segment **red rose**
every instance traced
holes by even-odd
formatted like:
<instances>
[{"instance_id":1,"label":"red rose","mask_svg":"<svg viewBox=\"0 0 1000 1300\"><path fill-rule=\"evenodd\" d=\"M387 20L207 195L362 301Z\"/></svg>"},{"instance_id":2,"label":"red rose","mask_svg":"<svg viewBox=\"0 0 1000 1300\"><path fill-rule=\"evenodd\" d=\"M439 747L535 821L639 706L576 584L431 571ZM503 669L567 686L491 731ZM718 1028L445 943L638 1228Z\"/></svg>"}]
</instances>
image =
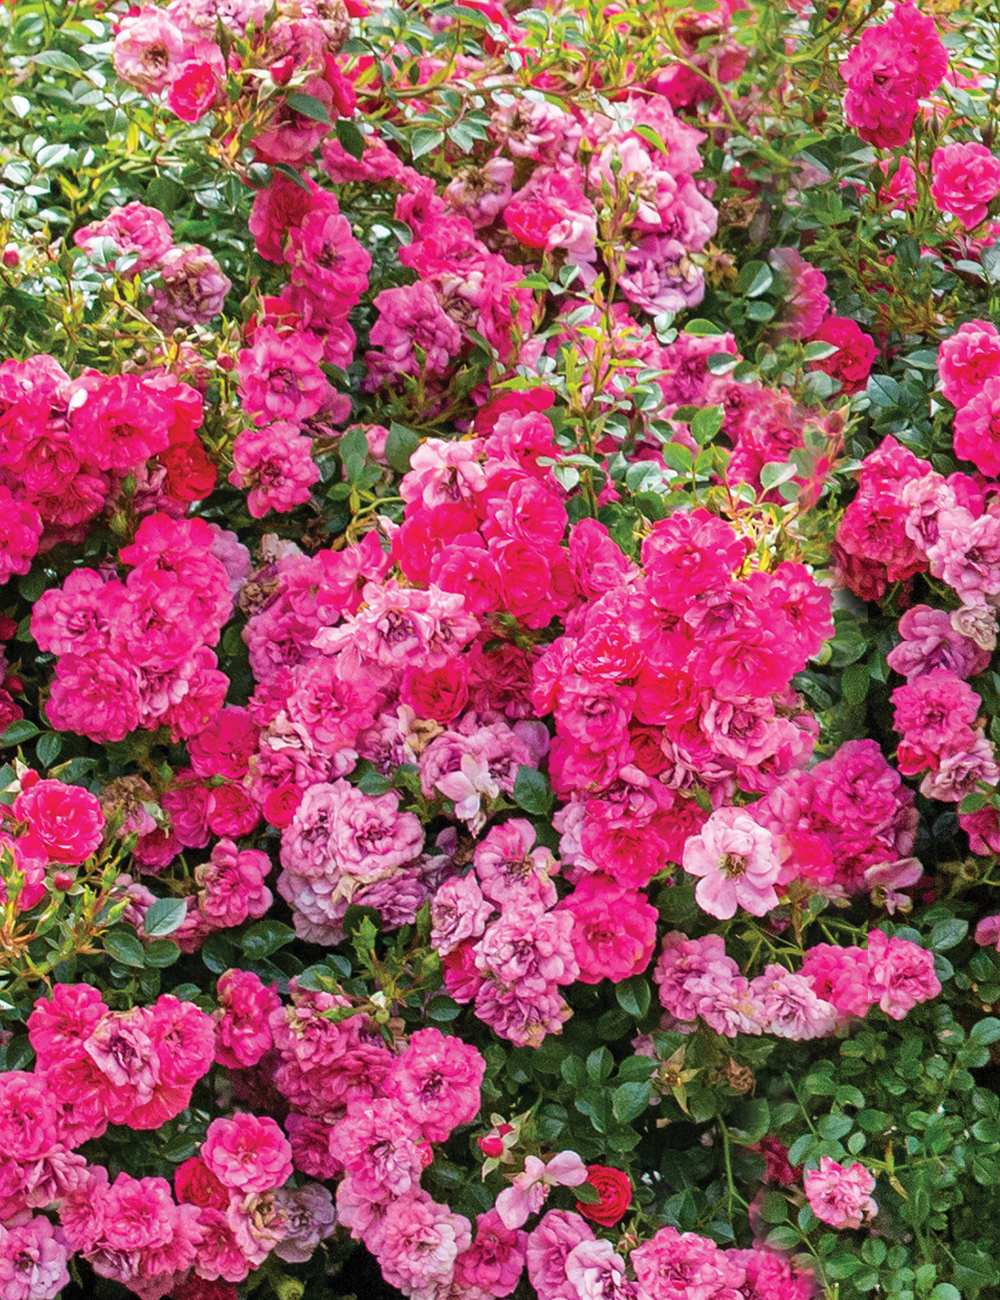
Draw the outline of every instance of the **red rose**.
<instances>
[{"instance_id":1,"label":"red rose","mask_svg":"<svg viewBox=\"0 0 1000 1300\"><path fill-rule=\"evenodd\" d=\"M196 122L214 105L219 93L219 85L216 67L210 62L194 59L181 64L175 76L167 87L166 104L176 116L187 122Z\"/></svg>"},{"instance_id":2,"label":"red rose","mask_svg":"<svg viewBox=\"0 0 1000 1300\"><path fill-rule=\"evenodd\" d=\"M176 500L185 502L201 500L210 495L215 486L217 478L217 468L208 458L199 439L193 438L189 441L175 443L159 454L160 463L167 471L164 487L167 495Z\"/></svg>"},{"instance_id":3,"label":"red rose","mask_svg":"<svg viewBox=\"0 0 1000 1300\"><path fill-rule=\"evenodd\" d=\"M825 342L836 346L839 350L828 357L812 362L811 369L824 371L841 382L844 393L850 394L858 392L865 387L876 353L876 347L871 337L863 332L854 321L848 318L828 317L810 337L809 342Z\"/></svg>"},{"instance_id":4,"label":"red rose","mask_svg":"<svg viewBox=\"0 0 1000 1300\"><path fill-rule=\"evenodd\" d=\"M618 1169L591 1164L588 1168L587 1183L598 1191L601 1200L595 1203L576 1202L576 1210L590 1221L609 1227L618 1222L628 1209L632 1198L632 1187L629 1177Z\"/></svg>"},{"instance_id":5,"label":"red rose","mask_svg":"<svg viewBox=\"0 0 1000 1300\"><path fill-rule=\"evenodd\" d=\"M264 802L263 811L268 823L281 830L290 825L302 797L301 791L292 783L284 783L269 793Z\"/></svg>"},{"instance_id":6,"label":"red rose","mask_svg":"<svg viewBox=\"0 0 1000 1300\"><path fill-rule=\"evenodd\" d=\"M175 1189L178 1201L205 1207L213 1207L224 1210L228 1207L229 1199L227 1190L199 1155L186 1160L176 1168L174 1177Z\"/></svg>"}]
</instances>

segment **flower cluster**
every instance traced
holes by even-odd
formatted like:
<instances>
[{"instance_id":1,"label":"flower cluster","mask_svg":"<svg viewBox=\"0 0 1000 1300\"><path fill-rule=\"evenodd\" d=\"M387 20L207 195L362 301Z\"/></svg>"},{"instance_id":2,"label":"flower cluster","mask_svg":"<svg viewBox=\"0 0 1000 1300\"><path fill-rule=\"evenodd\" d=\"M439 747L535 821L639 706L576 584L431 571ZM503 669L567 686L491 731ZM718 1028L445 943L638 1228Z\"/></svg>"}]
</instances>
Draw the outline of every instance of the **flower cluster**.
<instances>
[{"instance_id":1,"label":"flower cluster","mask_svg":"<svg viewBox=\"0 0 1000 1300\"><path fill-rule=\"evenodd\" d=\"M90 370L72 379L52 356L39 354L23 362L8 360L0 363L0 494L6 526L0 544L0 580L28 573L33 557L63 542L79 544L102 515L112 512L124 496L139 513L165 509L172 517L183 513L189 501L208 494L215 482L215 471L195 433L204 418L199 392L163 371L106 376Z\"/></svg>"},{"instance_id":2,"label":"flower cluster","mask_svg":"<svg viewBox=\"0 0 1000 1300\"><path fill-rule=\"evenodd\" d=\"M820 944L808 949L799 975L773 963L751 981L740 973L738 965L726 954L723 937L714 933L694 940L675 930L667 935L653 973L661 1003L670 1017L663 1027L693 1028L699 1017L710 1029L725 1036L770 1034L799 1041L831 1035L837 1026L852 1017L864 1016L875 1003L892 1018L901 1019L913 1006L936 997L942 987L934 974L933 955L913 942L876 931L869 932L867 949Z\"/></svg>"},{"instance_id":3,"label":"flower cluster","mask_svg":"<svg viewBox=\"0 0 1000 1300\"><path fill-rule=\"evenodd\" d=\"M146 308L147 315L164 333L209 322L219 314L232 284L208 249L199 245L175 245L169 224L159 211L136 201L113 209L106 218L79 228L74 235L74 244L85 251L100 267L130 276L149 274L151 299ZM187 444L190 455L193 438L171 441L176 449ZM177 449L168 455L168 462L173 465L182 453Z\"/></svg>"},{"instance_id":4,"label":"flower cluster","mask_svg":"<svg viewBox=\"0 0 1000 1300\"><path fill-rule=\"evenodd\" d=\"M243 59L232 50L227 57L218 43L219 14L215 6L202 0L172 0L163 8L148 4L120 20L114 46L114 68L121 79L148 95L161 96L166 107L184 122L196 122L223 99L228 75L255 68L269 69L272 86L285 84L298 72L307 93L331 107L338 94L343 98L350 93L332 57L347 36L348 12L342 2L300 6L266 23L267 6L255 0L226 8L226 26L231 37L240 40L245 51ZM297 161L314 147L324 133L317 121L288 109L278 111L269 128L254 140L263 155L277 162Z\"/></svg>"},{"instance_id":5,"label":"flower cluster","mask_svg":"<svg viewBox=\"0 0 1000 1300\"><path fill-rule=\"evenodd\" d=\"M844 101L845 121L865 140L881 148L894 148L908 143L920 99L930 94L940 83L948 68L948 54L938 35L933 19L922 14L914 4L897 3L891 18L883 25L866 28L860 40L840 68L840 74L848 88Z\"/></svg>"},{"instance_id":6,"label":"flower cluster","mask_svg":"<svg viewBox=\"0 0 1000 1300\"><path fill-rule=\"evenodd\" d=\"M75 568L61 588L48 591L34 606L31 631L40 648L59 657L48 703L49 720L58 729L75 731L98 741L119 741L138 727L154 730L165 725L176 736L195 736L221 708L229 685L210 647L216 645L232 609L228 572L216 553L218 535L201 519L177 520L159 512L142 520L133 543L119 551L119 561L131 569L123 583L110 572ZM129 436L129 426L115 425L116 436Z\"/></svg>"},{"instance_id":7,"label":"flower cluster","mask_svg":"<svg viewBox=\"0 0 1000 1300\"><path fill-rule=\"evenodd\" d=\"M752 1300L808 1300L815 1292L812 1276L793 1267L781 1256L761 1247L750 1250L721 1249L715 1242L694 1232L680 1232L674 1227L663 1227L647 1241L631 1250L627 1261L608 1240L597 1238L580 1214L550 1209L528 1236L526 1249L528 1274L539 1300L592 1300L609 1296L614 1300L679 1300L692 1295L721 1299L739 1294Z\"/></svg>"},{"instance_id":8,"label":"flower cluster","mask_svg":"<svg viewBox=\"0 0 1000 1300\"><path fill-rule=\"evenodd\" d=\"M76 867L86 862L101 847L105 834L105 820L99 799L87 791L57 780L40 778L38 772L29 769L22 771L17 785L18 793L11 806L4 808L0 828L0 851L6 850L20 878L16 900L18 910L32 909L45 895L48 886L47 871L54 867ZM8 885L0 881L0 900L9 901ZM65 873L56 871L61 883L62 878Z\"/></svg>"}]
</instances>

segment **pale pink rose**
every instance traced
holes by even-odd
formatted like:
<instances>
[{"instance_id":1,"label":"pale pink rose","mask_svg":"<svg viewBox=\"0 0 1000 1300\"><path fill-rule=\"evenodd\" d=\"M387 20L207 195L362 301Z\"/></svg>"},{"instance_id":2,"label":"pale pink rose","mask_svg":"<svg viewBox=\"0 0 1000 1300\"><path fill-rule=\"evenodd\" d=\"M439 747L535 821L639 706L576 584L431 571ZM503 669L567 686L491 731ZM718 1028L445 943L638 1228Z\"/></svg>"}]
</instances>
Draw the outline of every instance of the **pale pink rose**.
<instances>
[{"instance_id":1,"label":"pale pink rose","mask_svg":"<svg viewBox=\"0 0 1000 1300\"><path fill-rule=\"evenodd\" d=\"M683 865L685 871L700 878L696 890L696 900L703 910L721 919L734 917L738 905L755 916L763 916L779 902L773 887L780 873L780 863L771 832L758 825L746 811L735 807L725 807L713 813L699 835L689 838L684 848Z\"/></svg>"},{"instance_id":2,"label":"pale pink rose","mask_svg":"<svg viewBox=\"0 0 1000 1300\"><path fill-rule=\"evenodd\" d=\"M858 1229L861 1225L863 1217L870 1220L879 1208L870 1194L876 1183L875 1177L859 1162L845 1168L825 1155L820 1161L820 1170L807 1170L804 1176L804 1186L810 1207L818 1219L838 1229L845 1228Z\"/></svg>"}]
</instances>

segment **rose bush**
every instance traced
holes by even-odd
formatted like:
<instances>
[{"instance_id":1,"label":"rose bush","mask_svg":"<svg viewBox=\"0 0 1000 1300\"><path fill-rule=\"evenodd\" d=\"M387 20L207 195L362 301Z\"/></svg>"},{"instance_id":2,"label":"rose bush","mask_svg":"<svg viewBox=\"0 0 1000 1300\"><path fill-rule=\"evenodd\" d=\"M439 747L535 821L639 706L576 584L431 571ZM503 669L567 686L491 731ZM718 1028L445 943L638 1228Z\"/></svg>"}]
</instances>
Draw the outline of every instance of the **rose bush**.
<instances>
[{"instance_id":1,"label":"rose bush","mask_svg":"<svg viewBox=\"0 0 1000 1300\"><path fill-rule=\"evenodd\" d=\"M989 7L697 1L629 6L175 0L138 6L20 2L4 10L0 304L0 947L0 1300L375 1295L367 1258L390 1294L425 1300L789 1300L882 1293L898 1300L989 1300L1000 1288L994 1206L1000 1165L1000 760L1000 678L993 669L1000 604L1000 341L993 321L999 265L998 18Z\"/></svg>"}]
</instances>

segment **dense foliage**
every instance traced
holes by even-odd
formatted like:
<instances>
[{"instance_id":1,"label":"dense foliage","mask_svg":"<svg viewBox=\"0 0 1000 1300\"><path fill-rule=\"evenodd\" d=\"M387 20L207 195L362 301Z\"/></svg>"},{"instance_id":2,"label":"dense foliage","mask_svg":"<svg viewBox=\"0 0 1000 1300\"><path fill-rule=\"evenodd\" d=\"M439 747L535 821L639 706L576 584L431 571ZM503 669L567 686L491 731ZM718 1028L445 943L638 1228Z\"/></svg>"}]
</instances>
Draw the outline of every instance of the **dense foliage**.
<instances>
[{"instance_id":1,"label":"dense foliage","mask_svg":"<svg viewBox=\"0 0 1000 1300\"><path fill-rule=\"evenodd\" d=\"M1000 596L1000 228L1000 7L990 4L700 0L372 3L361 0L174 0L159 4L19 0L1 11L0 178L0 1300L345 1297L361 1251L373 1256L391 1293L427 1300L856 1300L997 1300L1000 1133L1000 674L994 669Z\"/></svg>"}]
</instances>

